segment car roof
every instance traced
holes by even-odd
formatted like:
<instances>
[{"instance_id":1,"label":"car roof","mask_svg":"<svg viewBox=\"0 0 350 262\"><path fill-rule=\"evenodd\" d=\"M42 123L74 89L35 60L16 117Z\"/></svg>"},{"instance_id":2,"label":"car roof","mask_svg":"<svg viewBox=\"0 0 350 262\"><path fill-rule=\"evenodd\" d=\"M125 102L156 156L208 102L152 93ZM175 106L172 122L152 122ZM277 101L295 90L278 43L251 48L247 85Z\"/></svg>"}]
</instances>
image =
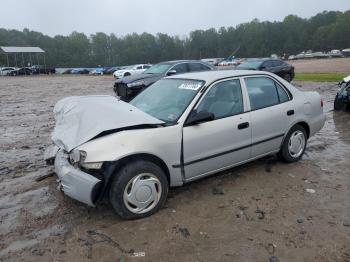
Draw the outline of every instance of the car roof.
<instances>
[{"instance_id":1,"label":"car roof","mask_svg":"<svg viewBox=\"0 0 350 262\"><path fill-rule=\"evenodd\" d=\"M281 61L280 59L276 58L249 58L244 61L243 62L255 61L258 62L270 61L274 61L278 60L276 61Z\"/></svg>"},{"instance_id":2,"label":"car roof","mask_svg":"<svg viewBox=\"0 0 350 262\"><path fill-rule=\"evenodd\" d=\"M221 79L227 78L244 76L259 75L269 75L267 76L274 75L270 73L265 71L247 70L215 70L213 71L205 71L190 73L176 75L168 77L166 78L169 79L191 79L200 80L204 81L208 83Z\"/></svg>"},{"instance_id":3,"label":"car roof","mask_svg":"<svg viewBox=\"0 0 350 262\"><path fill-rule=\"evenodd\" d=\"M158 63L160 64L172 64L183 63L194 62L199 63L203 63L203 61L195 60L173 60L171 61L166 61Z\"/></svg>"}]
</instances>

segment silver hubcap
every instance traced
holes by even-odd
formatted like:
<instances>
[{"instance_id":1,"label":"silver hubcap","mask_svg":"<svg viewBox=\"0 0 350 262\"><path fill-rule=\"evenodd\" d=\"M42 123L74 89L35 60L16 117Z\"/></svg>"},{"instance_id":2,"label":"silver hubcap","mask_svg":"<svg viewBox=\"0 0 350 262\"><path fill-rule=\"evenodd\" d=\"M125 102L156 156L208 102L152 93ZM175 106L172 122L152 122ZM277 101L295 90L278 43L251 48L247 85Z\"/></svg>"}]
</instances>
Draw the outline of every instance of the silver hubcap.
<instances>
[{"instance_id":1,"label":"silver hubcap","mask_svg":"<svg viewBox=\"0 0 350 262\"><path fill-rule=\"evenodd\" d=\"M288 146L289 151L290 155L294 158L297 158L301 156L304 150L304 148L306 144L306 140L304 135L302 131L297 130L291 135Z\"/></svg>"},{"instance_id":2,"label":"silver hubcap","mask_svg":"<svg viewBox=\"0 0 350 262\"><path fill-rule=\"evenodd\" d=\"M144 173L136 176L129 181L124 191L123 197L124 203L128 210L134 213L139 214L145 213L153 209L158 203L160 199L162 191L161 184L159 180L155 175L148 173Z\"/></svg>"}]
</instances>

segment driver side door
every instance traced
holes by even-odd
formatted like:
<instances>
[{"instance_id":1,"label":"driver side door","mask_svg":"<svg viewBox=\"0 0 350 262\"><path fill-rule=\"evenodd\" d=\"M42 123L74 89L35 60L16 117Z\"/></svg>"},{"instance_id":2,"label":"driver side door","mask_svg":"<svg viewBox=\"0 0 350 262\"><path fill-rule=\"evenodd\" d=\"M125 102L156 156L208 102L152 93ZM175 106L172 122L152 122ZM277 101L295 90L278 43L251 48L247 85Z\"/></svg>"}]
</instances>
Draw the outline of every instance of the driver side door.
<instances>
[{"instance_id":1,"label":"driver side door","mask_svg":"<svg viewBox=\"0 0 350 262\"><path fill-rule=\"evenodd\" d=\"M183 131L183 161L186 181L190 181L215 172L226 169L249 159L251 154L251 136L250 117L249 112L245 112L246 108L247 94L242 91L240 79L232 79L218 82L209 88L199 103L195 108L196 112L206 111L214 114L214 120L190 126L184 126Z\"/></svg>"}]
</instances>

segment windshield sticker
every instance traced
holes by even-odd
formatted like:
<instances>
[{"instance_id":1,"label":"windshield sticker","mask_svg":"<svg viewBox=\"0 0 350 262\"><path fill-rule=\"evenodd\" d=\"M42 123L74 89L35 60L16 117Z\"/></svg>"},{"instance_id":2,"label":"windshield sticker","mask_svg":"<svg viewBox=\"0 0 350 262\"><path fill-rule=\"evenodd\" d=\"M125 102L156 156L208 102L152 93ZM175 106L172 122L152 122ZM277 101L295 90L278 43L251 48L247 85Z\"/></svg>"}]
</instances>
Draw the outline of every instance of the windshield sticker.
<instances>
[{"instance_id":1,"label":"windshield sticker","mask_svg":"<svg viewBox=\"0 0 350 262\"><path fill-rule=\"evenodd\" d=\"M200 83L185 83L181 84L178 88L180 89L191 90L196 91L203 85Z\"/></svg>"}]
</instances>

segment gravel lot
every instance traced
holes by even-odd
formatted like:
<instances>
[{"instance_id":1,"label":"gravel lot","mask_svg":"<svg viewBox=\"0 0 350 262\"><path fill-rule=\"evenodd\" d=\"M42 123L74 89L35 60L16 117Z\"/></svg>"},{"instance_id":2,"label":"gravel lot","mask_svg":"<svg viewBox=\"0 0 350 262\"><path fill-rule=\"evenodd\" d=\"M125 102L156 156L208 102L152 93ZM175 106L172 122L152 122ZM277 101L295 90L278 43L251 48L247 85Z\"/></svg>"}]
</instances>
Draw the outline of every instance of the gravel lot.
<instances>
[{"instance_id":1,"label":"gravel lot","mask_svg":"<svg viewBox=\"0 0 350 262\"><path fill-rule=\"evenodd\" d=\"M289 61L287 62L295 66L295 71L298 73L327 73L331 72L348 73L350 72L350 58L339 58L335 59L334 58L330 59L309 59L299 60Z\"/></svg>"},{"instance_id":2,"label":"gravel lot","mask_svg":"<svg viewBox=\"0 0 350 262\"><path fill-rule=\"evenodd\" d=\"M337 89L336 83L295 82L301 90L315 90L321 93L325 101L326 125L318 135L310 139L305 156L299 163L285 164L272 157L256 161L206 179L170 191L169 199L165 207L158 213L146 219L133 221L123 221L118 218L107 203L95 209L86 206L68 198L57 190L54 175L37 182L43 176L52 174L52 168L46 166L42 158L43 150L49 143L49 137L54 125L52 110L55 103L62 97L76 95L101 94L111 94L113 79L109 77L52 76L48 77L32 77L0 78L0 260L13 261L159 261L276 261L273 256L282 261L350 261L350 113L332 112L334 95Z\"/></svg>"}]
</instances>

